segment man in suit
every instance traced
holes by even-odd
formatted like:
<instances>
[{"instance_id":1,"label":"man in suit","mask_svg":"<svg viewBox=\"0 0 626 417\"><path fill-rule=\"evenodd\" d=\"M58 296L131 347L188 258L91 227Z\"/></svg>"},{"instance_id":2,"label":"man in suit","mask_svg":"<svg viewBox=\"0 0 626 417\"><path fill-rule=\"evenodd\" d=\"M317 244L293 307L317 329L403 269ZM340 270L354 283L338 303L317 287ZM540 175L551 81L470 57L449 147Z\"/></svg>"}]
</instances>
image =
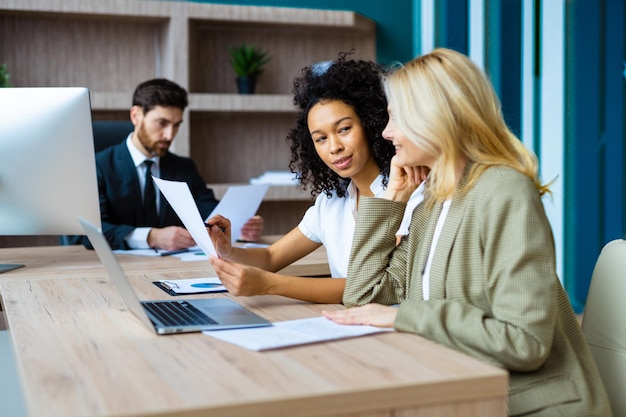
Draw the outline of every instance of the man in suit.
<instances>
[{"instance_id":1,"label":"man in suit","mask_svg":"<svg viewBox=\"0 0 626 417\"><path fill-rule=\"evenodd\" d=\"M139 84L135 90L129 116L135 128L124 142L101 151L96 156L97 175L103 232L113 249L150 248L176 250L195 246L195 242L163 195L157 192L150 175L164 179L187 182L203 219L207 217L218 203L211 189L207 188L192 159L173 154L168 150L183 121L183 113L188 103L186 90L170 80L162 79L152 79ZM240 234L245 240L256 241L260 238L263 228L263 218L254 215L244 226Z\"/></svg>"}]
</instances>

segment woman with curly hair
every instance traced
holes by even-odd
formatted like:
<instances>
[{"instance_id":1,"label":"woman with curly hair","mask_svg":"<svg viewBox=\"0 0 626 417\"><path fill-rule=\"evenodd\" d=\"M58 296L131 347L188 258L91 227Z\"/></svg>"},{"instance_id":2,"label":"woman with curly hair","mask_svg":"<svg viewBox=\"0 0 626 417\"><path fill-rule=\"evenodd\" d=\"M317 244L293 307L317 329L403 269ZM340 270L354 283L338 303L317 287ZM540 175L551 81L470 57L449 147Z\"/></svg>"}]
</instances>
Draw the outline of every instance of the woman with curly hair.
<instances>
[{"instance_id":1,"label":"woman with curly hair","mask_svg":"<svg viewBox=\"0 0 626 417\"><path fill-rule=\"evenodd\" d=\"M230 221L218 215L208 220L212 226L209 230L220 258L211 257L211 263L222 282L231 293L238 295L276 294L318 303L340 303L342 298L359 199L363 196L379 196L387 185L390 161L395 152L392 144L380 136L388 120L386 99L381 84L382 68L374 62L358 60L346 60L343 54L337 61L318 63L304 68L293 84L294 103L299 110L295 125L288 134L291 150L290 170L297 174L301 187L309 189L316 198L315 204L309 208L298 226L268 248L236 248L230 244ZM323 244L326 249L332 277L315 279L282 275L274 273L312 252ZM412 207L419 203L421 193L416 192ZM411 210L407 210L406 222L410 222Z\"/></svg>"}]
</instances>

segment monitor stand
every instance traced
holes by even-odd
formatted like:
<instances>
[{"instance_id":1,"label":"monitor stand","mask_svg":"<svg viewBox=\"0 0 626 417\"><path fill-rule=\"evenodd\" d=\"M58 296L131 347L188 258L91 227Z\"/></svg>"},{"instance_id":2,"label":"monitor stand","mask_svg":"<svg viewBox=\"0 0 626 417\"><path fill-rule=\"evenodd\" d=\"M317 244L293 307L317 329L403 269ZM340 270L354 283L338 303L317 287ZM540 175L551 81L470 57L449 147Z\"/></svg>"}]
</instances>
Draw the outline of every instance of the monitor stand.
<instances>
[{"instance_id":1,"label":"monitor stand","mask_svg":"<svg viewBox=\"0 0 626 417\"><path fill-rule=\"evenodd\" d=\"M23 264L0 264L0 273L2 273L10 271L15 269L20 268L26 266Z\"/></svg>"}]
</instances>

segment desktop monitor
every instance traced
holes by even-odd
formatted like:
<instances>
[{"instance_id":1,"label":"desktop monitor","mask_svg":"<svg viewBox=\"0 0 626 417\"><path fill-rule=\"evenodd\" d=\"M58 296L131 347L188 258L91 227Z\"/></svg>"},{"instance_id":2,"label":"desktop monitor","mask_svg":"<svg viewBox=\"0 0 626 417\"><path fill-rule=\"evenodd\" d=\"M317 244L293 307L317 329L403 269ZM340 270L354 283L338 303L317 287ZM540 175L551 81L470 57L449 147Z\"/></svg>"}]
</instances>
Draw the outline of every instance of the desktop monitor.
<instances>
[{"instance_id":1,"label":"desktop monitor","mask_svg":"<svg viewBox=\"0 0 626 417\"><path fill-rule=\"evenodd\" d=\"M0 88L0 235L58 235L83 233L78 217L83 217L97 225L101 225L95 161L89 89L80 87L29 87L25 88ZM4 264L0 258L0 273L23 264Z\"/></svg>"}]
</instances>

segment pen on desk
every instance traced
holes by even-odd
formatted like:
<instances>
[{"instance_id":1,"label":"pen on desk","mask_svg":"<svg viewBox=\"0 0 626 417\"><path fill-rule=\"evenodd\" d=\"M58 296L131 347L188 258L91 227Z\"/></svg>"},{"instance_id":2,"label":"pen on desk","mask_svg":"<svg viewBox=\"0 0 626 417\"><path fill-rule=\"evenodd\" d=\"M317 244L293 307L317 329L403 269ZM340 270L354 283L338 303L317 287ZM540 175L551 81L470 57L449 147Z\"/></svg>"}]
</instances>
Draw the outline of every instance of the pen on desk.
<instances>
[{"instance_id":1,"label":"pen on desk","mask_svg":"<svg viewBox=\"0 0 626 417\"><path fill-rule=\"evenodd\" d=\"M205 223L205 226L209 228L213 227L214 225L207 223ZM224 233L226 232L226 228L220 227L218 226L220 230Z\"/></svg>"}]
</instances>

